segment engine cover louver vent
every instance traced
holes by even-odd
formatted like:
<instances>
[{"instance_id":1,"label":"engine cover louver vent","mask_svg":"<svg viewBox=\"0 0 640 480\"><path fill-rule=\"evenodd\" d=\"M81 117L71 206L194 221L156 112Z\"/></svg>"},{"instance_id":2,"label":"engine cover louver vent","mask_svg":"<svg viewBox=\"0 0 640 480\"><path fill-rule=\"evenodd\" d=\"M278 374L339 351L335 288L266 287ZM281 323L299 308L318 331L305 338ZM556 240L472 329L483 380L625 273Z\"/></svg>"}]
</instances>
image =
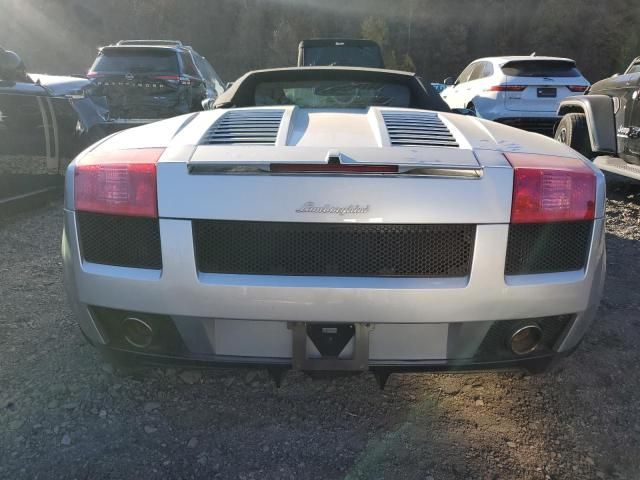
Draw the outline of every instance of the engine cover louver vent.
<instances>
[{"instance_id":1,"label":"engine cover louver vent","mask_svg":"<svg viewBox=\"0 0 640 480\"><path fill-rule=\"evenodd\" d=\"M282 118L285 110L279 109L257 109L250 110L229 111L217 120L209 129L202 139L201 144L243 145L275 145Z\"/></svg>"},{"instance_id":2,"label":"engine cover louver vent","mask_svg":"<svg viewBox=\"0 0 640 480\"><path fill-rule=\"evenodd\" d=\"M431 146L460 147L451 132L436 113L428 112L404 112L386 111L382 113L392 146Z\"/></svg>"}]
</instances>

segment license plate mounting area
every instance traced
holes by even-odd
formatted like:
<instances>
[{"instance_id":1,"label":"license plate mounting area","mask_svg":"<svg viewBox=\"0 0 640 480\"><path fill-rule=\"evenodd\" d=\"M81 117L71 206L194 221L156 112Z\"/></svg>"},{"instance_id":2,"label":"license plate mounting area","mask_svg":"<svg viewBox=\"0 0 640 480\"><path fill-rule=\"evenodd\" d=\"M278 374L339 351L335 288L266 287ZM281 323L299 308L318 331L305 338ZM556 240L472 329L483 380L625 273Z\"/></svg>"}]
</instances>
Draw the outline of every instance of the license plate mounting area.
<instances>
[{"instance_id":1,"label":"license plate mounting area","mask_svg":"<svg viewBox=\"0 0 640 480\"><path fill-rule=\"evenodd\" d=\"M325 372L336 371L364 371L368 369L369 351L369 339L370 325L361 323L320 323L292 322L288 326L292 331L292 363L294 369L305 371ZM353 340L353 348L349 357L339 356L346 346ZM311 342L321 356L310 357L308 346Z\"/></svg>"},{"instance_id":2,"label":"license plate mounting area","mask_svg":"<svg viewBox=\"0 0 640 480\"><path fill-rule=\"evenodd\" d=\"M541 87L537 89L537 96L541 98L555 98L557 95L557 88L553 87Z\"/></svg>"}]
</instances>

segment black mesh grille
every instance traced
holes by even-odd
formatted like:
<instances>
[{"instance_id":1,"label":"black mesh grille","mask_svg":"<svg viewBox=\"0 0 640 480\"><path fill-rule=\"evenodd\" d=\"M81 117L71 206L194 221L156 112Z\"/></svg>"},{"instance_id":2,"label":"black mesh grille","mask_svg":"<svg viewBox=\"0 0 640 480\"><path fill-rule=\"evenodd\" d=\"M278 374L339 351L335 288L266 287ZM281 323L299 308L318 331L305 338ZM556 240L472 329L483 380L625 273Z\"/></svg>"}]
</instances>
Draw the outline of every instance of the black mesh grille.
<instances>
[{"instance_id":1,"label":"black mesh grille","mask_svg":"<svg viewBox=\"0 0 640 480\"><path fill-rule=\"evenodd\" d=\"M506 275L546 273L580 270L585 267L591 235L592 222L587 221L583 222L566 222L542 224L516 224L510 225L505 270Z\"/></svg>"},{"instance_id":2,"label":"black mesh grille","mask_svg":"<svg viewBox=\"0 0 640 480\"><path fill-rule=\"evenodd\" d=\"M542 330L542 336L537 349L530 354L534 355L551 352L573 319L575 315L560 315L558 316L535 318L524 320L503 320L494 322L485 336L474 357L477 360L498 360L512 358L516 355L509 348L508 342L513 333L520 327L531 324L536 324Z\"/></svg>"},{"instance_id":3,"label":"black mesh grille","mask_svg":"<svg viewBox=\"0 0 640 480\"><path fill-rule=\"evenodd\" d=\"M196 220L193 224L196 255L199 271L210 273L225 273L277 275L444 277L456 277L469 275L475 236L475 225L384 225L300 223L247 222Z\"/></svg>"},{"instance_id":4,"label":"black mesh grille","mask_svg":"<svg viewBox=\"0 0 640 480\"><path fill-rule=\"evenodd\" d=\"M107 215L77 212L77 222L81 251L84 259L89 262L127 267L158 269L162 268L159 225L158 219Z\"/></svg>"}]
</instances>

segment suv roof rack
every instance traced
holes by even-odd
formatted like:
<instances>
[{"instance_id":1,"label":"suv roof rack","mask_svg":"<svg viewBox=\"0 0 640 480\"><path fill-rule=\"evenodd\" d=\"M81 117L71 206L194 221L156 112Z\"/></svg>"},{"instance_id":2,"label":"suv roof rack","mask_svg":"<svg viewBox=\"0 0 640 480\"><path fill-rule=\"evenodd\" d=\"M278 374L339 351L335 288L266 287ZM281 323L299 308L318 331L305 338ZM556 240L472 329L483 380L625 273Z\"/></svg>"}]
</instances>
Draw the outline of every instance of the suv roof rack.
<instances>
[{"instance_id":1,"label":"suv roof rack","mask_svg":"<svg viewBox=\"0 0 640 480\"><path fill-rule=\"evenodd\" d=\"M166 46L170 46L183 47L182 42L177 40L119 40L116 45L149 45Z\"/></svg>"}]
</instances>

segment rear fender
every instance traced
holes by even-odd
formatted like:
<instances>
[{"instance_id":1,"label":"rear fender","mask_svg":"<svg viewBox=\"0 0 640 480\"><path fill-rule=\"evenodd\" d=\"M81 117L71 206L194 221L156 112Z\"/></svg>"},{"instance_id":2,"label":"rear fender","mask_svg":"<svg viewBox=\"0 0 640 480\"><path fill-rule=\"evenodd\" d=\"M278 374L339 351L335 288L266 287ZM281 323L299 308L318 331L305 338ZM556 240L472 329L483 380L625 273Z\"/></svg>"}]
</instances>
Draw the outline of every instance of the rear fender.
<instances>
[{"instance_id":1,"label":"rear fender","mask_svg":"<svg viewBox=\"0 0 640 480\"><path fill-rule=\"evenodd\" d=\"M592 150L599 153L617 154L617 145L616 128L614 110L614 106L612 98L606 95L586 95L584 96L574 96L568 97L561 101L558 110L558 115L563 116L569 113L584 113L586 116Z\"/></svg>"}]
</instances>

